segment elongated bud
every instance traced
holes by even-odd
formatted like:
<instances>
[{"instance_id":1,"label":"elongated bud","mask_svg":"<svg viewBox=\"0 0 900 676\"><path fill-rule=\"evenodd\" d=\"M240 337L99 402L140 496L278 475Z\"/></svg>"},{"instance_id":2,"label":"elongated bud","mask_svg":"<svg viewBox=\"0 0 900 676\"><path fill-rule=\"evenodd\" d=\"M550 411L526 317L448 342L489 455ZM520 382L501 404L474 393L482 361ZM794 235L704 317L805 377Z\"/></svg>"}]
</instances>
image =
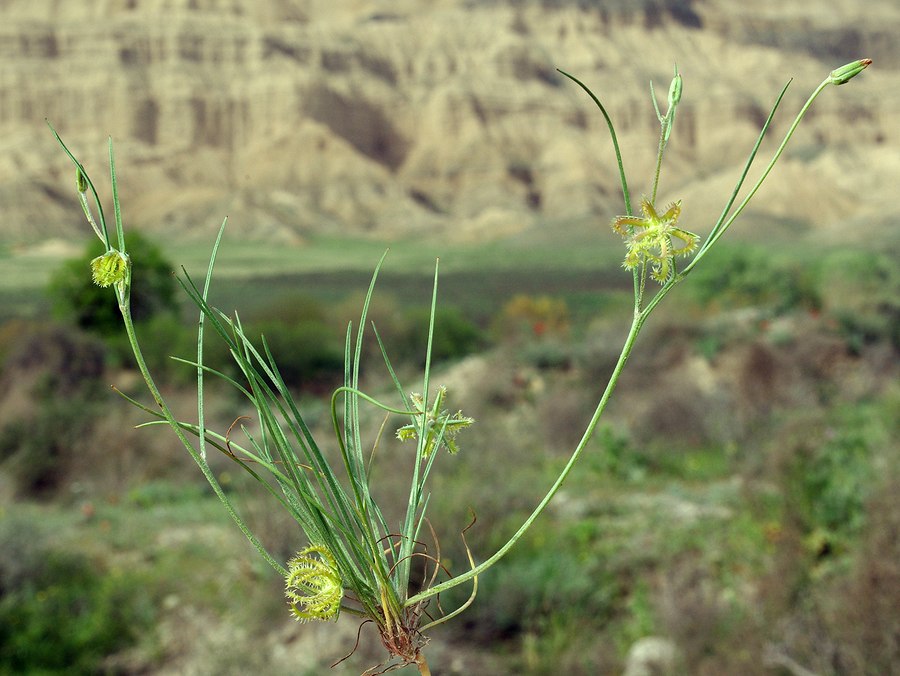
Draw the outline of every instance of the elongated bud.
<instances>
[{"instance_id":1,"label":"elongated bud","mask_svg":"<svg viewBox=\"0 0 900 676\"><path fill-rule=\"evenodd\" d=\"M831 84L838 85L844 84L867 68L872 63L872 59L862 59L847 64L839 68L832 71L829 76Z\"/></svg>"},{"instance_id":2,"label":"elongated bud","mask_svg":"<svg viewBox=\"0 0 900 676\"><path fill-rule=\"evenodd\" d=\"M86 178L84 174L79 167L76 171L76 187L79 193L85 193L87 189L87 182Z\"/></svg>"},{"instance_id":3,"label":"elongated bud","mask_svg":"<svg viewBox=\"0 0 900 676\"><path fill-rule=\"evenodd\" d=\"M671 82L668 97L669 110L671 111L680 101L682 94L682 76L678 72L676 64L675 69L675 76Z\"/></svg>"}]
</instances>

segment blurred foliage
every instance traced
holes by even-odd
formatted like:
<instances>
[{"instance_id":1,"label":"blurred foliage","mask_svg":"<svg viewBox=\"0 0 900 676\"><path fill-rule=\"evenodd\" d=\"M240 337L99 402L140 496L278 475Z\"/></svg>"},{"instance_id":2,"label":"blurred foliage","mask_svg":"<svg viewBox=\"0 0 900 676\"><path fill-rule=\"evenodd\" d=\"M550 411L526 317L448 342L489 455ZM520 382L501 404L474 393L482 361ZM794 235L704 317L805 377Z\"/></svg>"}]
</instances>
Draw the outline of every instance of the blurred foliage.
<instances>
[{"instance_id":1,"label":"blurred foliage","mask_svg":"<svg viewBox=\"0 0 900 676\"><path fill-rule=\"evenodd\" d=\"M6 517L0 524L0 672L26 674L88 674L104 672L103 661L106 656L136 641L142 633L148 630L153 620L153 601L145 595L140 579L121 571L107 571L82 554L55 548L51 534L30 518Z\"/></svg>"},{"instance_id":2,"label":"blurred foliage","mask_svg":"<svg viewBox=\"0 0 900 676\"><path fill-rule=\"evenodd\" d=\"M264 338L274 358L280 373L288 386L299 389L315 389L329 392L341 383L344 366L344 353L342 340L326 323L313 319L288 323L276 320L253 323L250 335L257 334ZM262 340L257 345L262 346Z\"/></svg>"},{"instance_id":3,"label":"blurred foliage","mask_svg":"<svg viewBox=\"0 0 900 676\"><path fill-rule=\"evenodd\" d=\"M407 364L419 368L423 367L429 327L430 306L410 303L404 306L395 294L376 291L368 310L369 331L374 326L392 362L396 365ZM482 349L487 345L482 330L457 307L439 301L435 314L435 327L432 350L433 363L457 359ZM357 323L363 296L354 293L344 301L331 308L331 315L335 324L346 330L348 320ZM370 335L370 339L363 349L367 363L378 369L383 368L383 359L377 343Z\"/></svg>"},{"instance_id":4,"label":"blurred foliage","mask_svg":"<svg viewBox=\"0 0 900 676\"><path fill-rule=\"evenodd\" d=\"M781 261L774 258L769 247L734 246L722 244L708 256L708 260L691 275L691 282L687 287L699 303L725 309L754 306L775 315L798 309L815 310L820 308L822 303L814 274L804 261Z\"/></svg>"},{"instance_id":5,"label":"blurred foliage","mask_svg":"<svg viewBox=\"0 0 900 676\"><path fill-rule=\"evenodd\" d=\"M601 624L615 614L621 589L613 571L584 538L582 525L562 523L549 519L537 524L496 568L486 584L481 584L476 602L466 615L467 634L475 640L489 643L525 632L539 629L554 618L591 618L592 623ZM464 596L458 587L451 595Z\"/></svg>"},{"instance_id":6,"label":"blurred foliage","mask_svg":"<svg viewBox=\"0 0 900 676\"><path fill-rule=\"evenodd\" d=\"M781 458L782 468L781 480L785 482L784 492L792 519L797 520L810 550L822 560L847 553L849 546L865 526L867 502L878 487L876 468L889 460L891 431L886 409L867 403L853 408L833 411L824 419L816 418L792 432L799 438Z\"/></svg>"},{"instance_id":7,"label":"blurred foliage","mask_svg":"<svg viewBox=\"0 0 900 676\"><path fill-rule=\"evenodd\" d=\"M440 306L435 310L434 331L432 346L432 359L434 363L460 358L472 353L483 347L485 343L482 332L456 308L451 306L441 308ZM393 359L413 359L419 366L424 366L424 356L428 338L430 309L422 307L408 310L404 317L406 324L403 337L396 345L387 344L388 355ZM423 355L417 358L413 355Z\"/></svg>"},{"instance_id":8,"label":"blurred foliage","mask_svg":"<svg viewBox=\"0 0 900 676\"><path fill-rule=\"evenodd\" d=\"M39 327L22 337L4 363L0 382L9 405L22 410L20 414L0 420L0 464L11 475L17 491L27 494L41 493L55 489L70 469L70 462L84 446L95 416L100 412L104 355L103 347L97 340L77 331L56 326Z\"/></svg>"},{"instance_id":9,"label":"blurred foliage","mask_svg":"<svg viewBox=\"0 0 900 676\"><path fill-rule=\"evenodd\" d=\"M123 332L121 319L115 295L111 289L99 287L93 283L90 272L90 262L102 252L99 246L92 240L81 257L65 262L52 277L48 290L55 316L64 321L72 323L81 328L104 336L117 335ZM139 233L131 233L128 239L128 252L132 262L132 289L131 300L132 314L136 322L142 322L160 314L178 312L177 283L173 275L174 267L167 261L159 247Z\"/></svg>"},{"instance_id":10,"label":"blurred foliage","mask_svg":"<svg viewBox=\"0 0 900 676\"><path fill-rule=\"evenodd\" d=\"M547 337L563 338L568 335L570 328L570 320L569 311L565 300L544 295L534 296L519 294L510 299L503 307L493 322L492 331L498 340L506 342L517 342Z\"/></svg>"},{"instance_id":11,"label":"blurred foliage","mask_svg":"<svg viewBox=\"0 0 900 676\"><path fill-rule=\"evenodd\" d=\"M68 473L68 461L76 454L79 447L78 440L85 437L90 431L90 418L85 416L84 408L80 405L56 399L42 402L37 409L26 419L12 421L0 429L0 464L12 477L18 492L27 495L44 494L55 489Z\"/></svg>"},{"instance_id":12,"label":"blurred foliage","mask_svg":"<svg viewBox=\"0 0 900 676\"><path fill-rule=\"evenodd\" d=\"M883 341L888 341L895 350L900 350L900 272L895 259L882 254L872 255L857 251L839 251L826 256L821 266L819 285L825 298L825 310L837 320L840 331L847 341L849 348L858 355L865 347Z\"/></svg>"}]
</instances>

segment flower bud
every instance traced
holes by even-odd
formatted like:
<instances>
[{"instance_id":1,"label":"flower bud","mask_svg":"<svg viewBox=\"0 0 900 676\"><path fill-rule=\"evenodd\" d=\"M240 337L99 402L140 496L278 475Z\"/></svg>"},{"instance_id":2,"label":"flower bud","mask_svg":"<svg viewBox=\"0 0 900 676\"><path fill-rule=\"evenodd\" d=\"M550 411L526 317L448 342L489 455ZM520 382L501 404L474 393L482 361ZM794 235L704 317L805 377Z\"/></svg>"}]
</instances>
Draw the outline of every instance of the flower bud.
<instances>
[{"instance_id":1,"label":"flower bud","mask_svg":"<svg viewBox=\"0 0 900 676\"><path fill-rule=\"evenodd\" d=\"M87 180L82 170L79 167L76 171L76 187L78 192L82 194L86 192L87 188Z\"/></svg>"},{"instance_id":2,"label":"flower bud","mask_svg":"<svg viewBox=\"0 0 900 676\"><path fill-rule=\"evenodd\" d=\"M862 59L847 64L839 68L832 71L829 76L831 84L838 85L844 84L864 70L872 63L872 59Z\"/></svg>"},{"instance_id":3,"label":"flower bud","mask_svg":"<svg viewBox=\"0 0 900 676\"><path fill-rule=\"evenodd\" d=\"M680 101L682 94L682 77L675 67L675 76L671 82L668 97L669 110L672 110Z\"/></svg>"}]
</instances>

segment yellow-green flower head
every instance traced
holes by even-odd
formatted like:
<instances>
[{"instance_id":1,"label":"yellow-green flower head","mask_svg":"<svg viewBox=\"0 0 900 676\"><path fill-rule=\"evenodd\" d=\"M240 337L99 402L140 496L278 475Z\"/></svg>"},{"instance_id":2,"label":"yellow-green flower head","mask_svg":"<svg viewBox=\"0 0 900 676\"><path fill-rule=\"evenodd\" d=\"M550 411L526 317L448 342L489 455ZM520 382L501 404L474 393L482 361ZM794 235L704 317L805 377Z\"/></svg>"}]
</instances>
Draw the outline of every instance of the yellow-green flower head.
<instances>
[{"instance_id":1,"label":"yellow-green flower head","mask_svg":"<svg viewBox=\"0 0 900 676\"><path fill-rule=\"evenodd\" d=\"M619 216L612 222L611 227L626 240L627 251L623 266L627 269L633 269L640 265L650 265L650 277L664 285L673 269L672 264L674 257L687 255L695 250L699 242L699 236L676 226L681 210L681 201L670 204L664 212L660 214L649 200L644 198L641 203L642 217L630 216Z\"/></svg>"},{"instance_id":2,"label":"yellow-green flower head","mask_svg":"<svg viewBox=\"0 0 900 676\"><path fill-rule=\"evenodd\" d=\"M410 397L415 416L421 416L421 420L416 420L412 423L401 427L396 432L396 437L402 441L413 439L417 439L424 427L425 433L425 442L423 448L423 455L427 458L436 448L445 447L450 454L455 454L460 450L455 439L460 431L474 423L474 419L463 415L461 411L451 414L442 408L443 403L446 396L446 387L440 386L430 411L425 411L422 395L414 393Z\"/></svg>"},{"instance_id":3,"label":"yellow-green flower head","mask_svg":"<svg viewBox=\"0 0 900 676\"><path fill-rule=\"evenodd\" d=\"M127 255L122 253L114 249L112 249L104 254L95 258L91 262L91 266L93 282L99 286L104 288L120 282L124 282L126 278L129 264L129 259Z\"/></svg>"},{"instance_id":4,"label":"yellow-green flower head","mask_svg":"<svg viewBox=\"0 0 900 676\"><path fill-rule=\"evenodd\" d=\"M326 547L319 545L313 545L301 551L288 562L288 574L285 580L285 594L288 599L291 613L296 620L303 622L315 619L320 620L338 619L343 593L342 581L334 557Z\"/></svg>"}]
</instances>

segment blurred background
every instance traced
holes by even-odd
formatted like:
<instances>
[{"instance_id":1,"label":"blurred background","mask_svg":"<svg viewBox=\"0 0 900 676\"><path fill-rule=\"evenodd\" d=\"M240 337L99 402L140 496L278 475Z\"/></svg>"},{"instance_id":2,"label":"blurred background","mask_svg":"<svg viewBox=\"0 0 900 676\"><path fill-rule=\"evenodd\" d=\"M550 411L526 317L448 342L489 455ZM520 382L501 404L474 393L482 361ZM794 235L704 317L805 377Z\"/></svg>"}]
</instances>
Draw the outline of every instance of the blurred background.
<instances>
[{"instance_id":1,"label":"blurred background","mask_svg":"<svg viewBox=\"0 0 900 676\"><path fill-rule=\"evenodd\" d=\"M558 499L508 557L484 576L474 607L433 633L429 654L435 674L888 674L900 663L900 510L898 495L900 167L900 7L892 0L858 2L681 0L271 0L0 0L0 673L354 674L380 662L384 653L365 626L354 656L329 671L356 644L357 622L298 626L286 612L280 581L242 538L172 435L160 429L134 429L146 418L109 389L144 397L109 294L90 285L87 262L102 251L78 208L73 169L44 122L51 122L108 197L107 138L115 142L120 191L136 276L135 309L149 358L171 397L190 418L195 374L168 355L191 356L195 316L170 272L202 273L218 226L229 217L212 301L267 338L323 446L330 442L327 397L342 377L343 331L358 315L368 279L383 250L390 249L370 313L411 391L422 366L434 259L441 256L436 378L449 387L451 404L479 422L460 436L461 454L438 459L429 509L448 568L466 567L459 534L475 511L479 522L466 536L477 559L489 556L530 512L577 443L622 345L631 312L631 277L621 269L622 242L607 224L624 209L605 121L588 97L555 69L575 74L602 99L616 125L633 196L650 191L659 131L648 83L664 98L676 62L685 86L660 183L660 203L683 199L683 227L704 234L716 220L780 88L794 78L758 162L762 167L808 94L835 67L864 56L875 63L850 85L824 91L754 203L690 280L670 296L646 326L593 445ZM213 467L267 545L284 560L305 545L302 534L240 470L218 457ZM388 513L404 509L409 449L383 439L377 484ZM208 416L223 431L248 408L234 393L212 386ZM363 379L374 394L392 390L373 343ZM212 343L209 358L225 366L227 351ZM371 412L372 440L384 420Z\"/></svg>"}]
</instances>

